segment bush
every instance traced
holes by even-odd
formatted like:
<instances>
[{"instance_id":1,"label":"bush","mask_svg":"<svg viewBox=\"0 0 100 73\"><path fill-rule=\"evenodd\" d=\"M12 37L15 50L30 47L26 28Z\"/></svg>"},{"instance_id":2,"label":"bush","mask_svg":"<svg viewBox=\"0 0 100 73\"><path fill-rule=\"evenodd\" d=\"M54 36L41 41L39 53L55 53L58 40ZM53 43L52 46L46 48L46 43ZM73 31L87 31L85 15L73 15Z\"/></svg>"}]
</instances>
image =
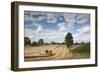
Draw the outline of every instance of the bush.
<instances>
[{"instance_id":1,"label":"bush","mask_svg":"<svg viewBox=\"0 0 100 73\"><path fill-rule=\"evenodd\" d=\"M33 46L38 46L38 43L36 42L34 42L30 45Z\"/></svg>"},{"instance_id":2,"label":"bush","mask_svg":"<svg viewBox=\"0 0 100 73\"><path fill-rule=\"evenodd\" d=\"M70 50L69 48L70 52L75 53L86 53L84 52L90 53L90 43L84 43L86 44L82 44L81 46L74 48L70 48Z\"/></svg>"}]
</instances>

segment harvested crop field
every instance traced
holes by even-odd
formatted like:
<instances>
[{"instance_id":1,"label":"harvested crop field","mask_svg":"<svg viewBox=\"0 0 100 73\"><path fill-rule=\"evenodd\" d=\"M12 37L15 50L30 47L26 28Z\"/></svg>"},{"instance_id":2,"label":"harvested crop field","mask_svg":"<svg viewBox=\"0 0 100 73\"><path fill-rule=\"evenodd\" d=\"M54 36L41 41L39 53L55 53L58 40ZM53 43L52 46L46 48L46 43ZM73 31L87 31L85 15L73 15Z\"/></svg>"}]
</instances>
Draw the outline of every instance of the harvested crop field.
<instances>
[{"instance_id":1,"label":"harvested crop field","mask_svg":"<svg viewBox=\"0 0 100 73\"><path fill-rule=\"evenodd\" d=\"M72 59L77 59L88 58L90 58L85 55L86 54L74 53L70 53L68 49L65 45L42 45L44 46L40 46L28 47L29 46L25 47L24 55L25 61L36 61L49 60L59 60ZM48 51L50 51L50 55L49 52Z\"/></svg>"}]
</instances>

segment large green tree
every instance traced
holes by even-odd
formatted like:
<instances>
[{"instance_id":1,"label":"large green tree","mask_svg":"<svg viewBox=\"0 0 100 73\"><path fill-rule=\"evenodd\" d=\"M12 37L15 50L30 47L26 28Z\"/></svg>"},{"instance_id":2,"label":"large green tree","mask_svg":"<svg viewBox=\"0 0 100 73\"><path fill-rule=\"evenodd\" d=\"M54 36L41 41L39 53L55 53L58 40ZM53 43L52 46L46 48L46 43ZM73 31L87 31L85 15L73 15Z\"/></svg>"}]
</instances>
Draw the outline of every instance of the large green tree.
<instances>
[{"instance_id":1,"label":"large green tree","mask_svg":"<svg viewBox=\"0 0 100 73\"><path fill-rule=\"evenodd\" d=\"M44 43L43 39L39 39L38 43L39 45L43 45Z\"/></svg>"},{"instance_id":2,"label":"large green tree","mask_svg":"<svg viewBox=\"0 0 100 73\"><path fill-rule=\"evenodd\" d=\"M73 37L71 33L69 31L65 37L65 44L68 46L66 47L70 47L73 43Z\"/></svg>"},{"instance_id":3,"label":"large green tree","mask_svg":"<svg viewBox=\"0 0 100 73\"><path fill-rule=\"evenodd\" d=\"M29 37L24 37L24 45L26 46L27 45L31 45L31 41Z\"/></svg>"}]
</instances>

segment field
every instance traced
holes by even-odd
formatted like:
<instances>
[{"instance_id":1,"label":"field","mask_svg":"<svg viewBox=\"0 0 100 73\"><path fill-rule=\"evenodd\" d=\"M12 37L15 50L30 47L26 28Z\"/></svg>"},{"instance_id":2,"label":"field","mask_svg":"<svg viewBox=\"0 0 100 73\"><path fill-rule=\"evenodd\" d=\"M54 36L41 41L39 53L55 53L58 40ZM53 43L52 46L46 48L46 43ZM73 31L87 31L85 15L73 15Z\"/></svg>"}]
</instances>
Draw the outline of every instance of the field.
<instances>
[{"instance_id":1,"label":"field","mask_svg":"<svg viewBox=\"0 0 100 73\"><path fill-rule=\"evenodd\" d=\"M81 59L90 58L90 53L88 52L83 51L85 50L81 50L84 52L76 51L73 50L76 49L77 51L77 48L80 49L80 46L82 46L82 48L84 48L83 45L76 45L71 47L72 48L67 48L66 45L43 45L41 46L32 46L34 47L29 46L25 46L24 57L25 59L23 60L28 61L35 61L50 60L59 60L74 59Z\"/></svg>"}]
</instances>

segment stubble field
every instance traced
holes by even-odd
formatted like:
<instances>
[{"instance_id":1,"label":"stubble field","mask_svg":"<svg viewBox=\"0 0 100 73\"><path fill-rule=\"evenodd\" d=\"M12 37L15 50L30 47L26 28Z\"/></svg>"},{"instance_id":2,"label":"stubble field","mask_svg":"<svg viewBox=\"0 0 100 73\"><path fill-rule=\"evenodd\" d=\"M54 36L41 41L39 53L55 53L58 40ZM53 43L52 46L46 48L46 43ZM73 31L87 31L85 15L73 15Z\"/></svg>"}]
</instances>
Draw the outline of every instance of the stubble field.
<instances>
[{"instance_id":1,"label":"stubble field","mask_svg":"<svg viewBox=\"0 0 100 73\"><path fill-rule=\"evenodd\" d=\"M25 47L24 53L24 57L25 59L23 60L28 61L36 61L49 60L60 60L73 59L80 59L89 58L89 55L88 57L86 53L73 53L69 52L68 47L67 49L66 45L44 45L42 46L37 46L31 47L29 46ZM52 55L48 55L46 52L46 50L53 52L52 53Z\"/></svg>"}]
</instances>

